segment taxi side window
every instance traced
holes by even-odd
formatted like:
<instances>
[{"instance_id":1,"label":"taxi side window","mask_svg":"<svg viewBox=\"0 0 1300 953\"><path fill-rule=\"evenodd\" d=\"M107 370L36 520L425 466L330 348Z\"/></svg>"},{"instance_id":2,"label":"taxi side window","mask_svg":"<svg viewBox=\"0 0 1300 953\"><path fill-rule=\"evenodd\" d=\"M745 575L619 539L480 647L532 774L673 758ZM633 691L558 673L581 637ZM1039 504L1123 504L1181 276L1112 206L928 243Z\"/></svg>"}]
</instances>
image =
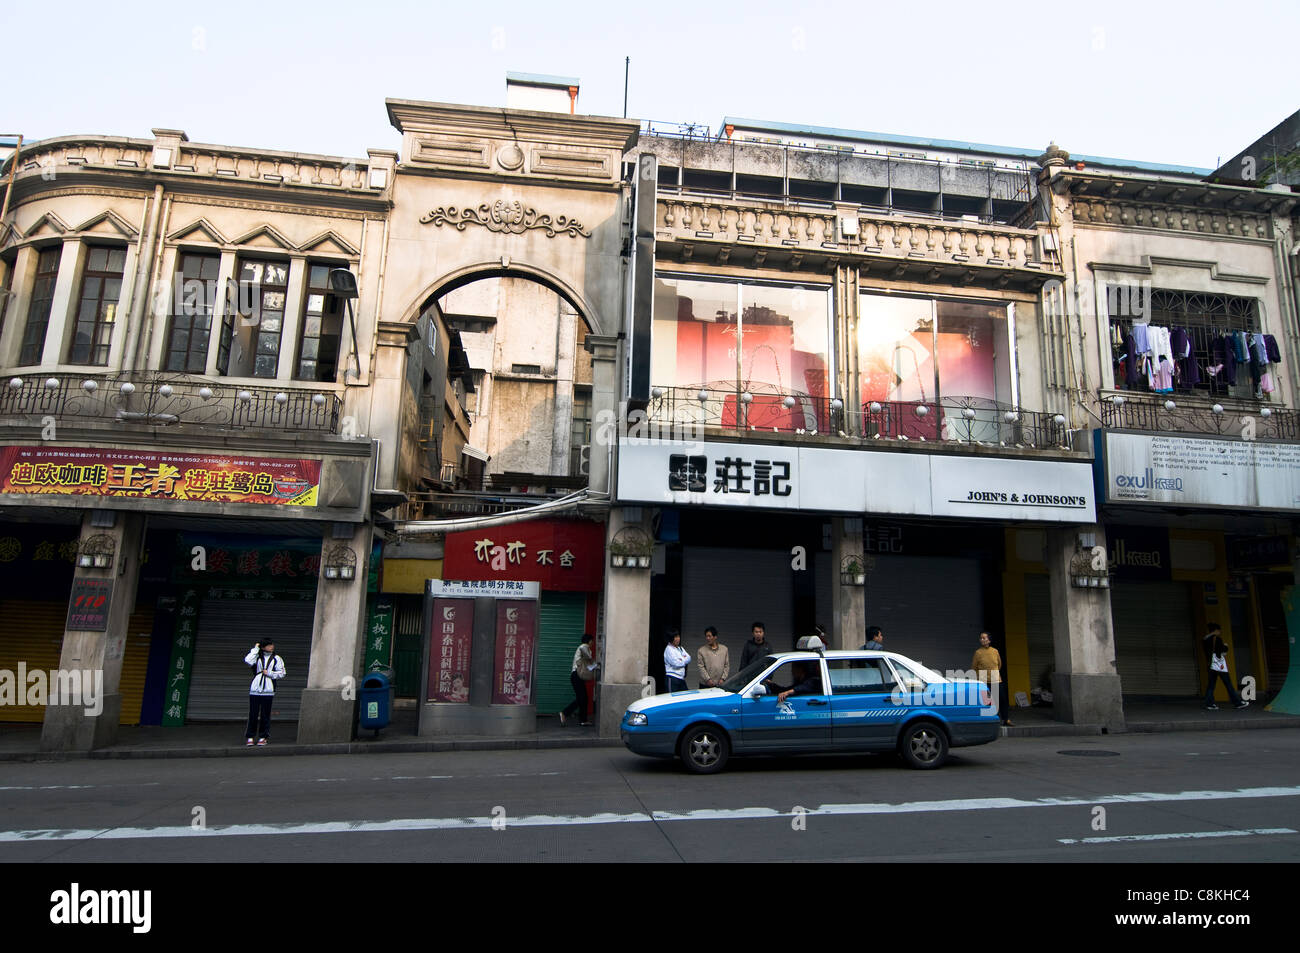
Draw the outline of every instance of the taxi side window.
<instances>
[{"instance_id":1,"label":"taxi side window","mask_svg":"<svg viewBox=\"0 0 1300 953\"><path fill-rule=\"evenodd\" d=\"M839 659L827 661L833 693L838 694L889 692L894 689L894 677L885 665L883 659Z\"/></svg>"},{"instance_id":2,"label":"taxi side window","mask_svg":"<svg viewBox=\"0 0 1300 953\"><path fill-rule=\"evenodd\" d=\"M780 691L796 687L809 678L815 678L816 691L809 692L805 691L800 694L825 694L822 682L820 667L816 660L809 661L794 661L783 663L763 680L770 686L774 686Z\"/></svg>"}]
</instances>

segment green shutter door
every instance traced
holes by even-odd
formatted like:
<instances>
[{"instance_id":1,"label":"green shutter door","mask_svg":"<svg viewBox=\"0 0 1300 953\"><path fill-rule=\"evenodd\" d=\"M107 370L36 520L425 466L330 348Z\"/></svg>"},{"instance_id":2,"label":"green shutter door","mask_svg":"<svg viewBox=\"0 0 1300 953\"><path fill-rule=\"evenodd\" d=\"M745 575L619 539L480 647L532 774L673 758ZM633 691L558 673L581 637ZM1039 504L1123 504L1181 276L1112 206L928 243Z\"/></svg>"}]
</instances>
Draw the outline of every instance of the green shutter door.
<instances>
[{"instance_id":1,"label":"green shutter door","mask_svg":"<svg viewBox=\"0 0 1300 953\"><path fill-rule=\"evenodd\" d=\"M395 597L395 636L393 662L396 697L415 698L419 693L421 671L423 610L423 597L416 595L400 595Z\"/></svg>"},{"instance_id":2,"label":"green shutter door","mask_svg":"<svg viewBox=\"0 0 1300 953\"><path fill-rule=\"evenodd\" d=\"M543 592L540 602L539 635L535 665L536 707L537 714L552 714L560 711L573 701L573 691L570 680L573 655L584 633L586 593L557 593Z\"/></svg>"}]
</instances>

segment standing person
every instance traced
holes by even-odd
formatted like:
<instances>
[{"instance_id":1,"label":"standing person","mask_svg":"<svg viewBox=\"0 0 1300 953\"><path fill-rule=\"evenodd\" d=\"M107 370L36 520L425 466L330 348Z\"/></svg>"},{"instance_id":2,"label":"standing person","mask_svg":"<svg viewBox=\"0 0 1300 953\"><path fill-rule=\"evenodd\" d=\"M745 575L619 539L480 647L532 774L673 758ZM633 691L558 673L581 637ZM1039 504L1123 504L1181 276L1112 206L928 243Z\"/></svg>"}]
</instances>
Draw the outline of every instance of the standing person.
<instances>
[{"instance_id":1,"label":"standing person","mask_svg":"<svg viewBox=\"0 0 1300 953\"><path fill-rule=\"evenodd\" d=\"M740 669L742 670L754 661L772 654L772 648L765 638L765 626L761 621L756 621L751 624L752 639L746 642L742 650Z\"/></svg>"},{"instance_id":2,"label":"standing person","mask_svg":"<svg viewBox=\"0 0 1300 953\"><path fill-rule=\"evenodd\" d=\"M575 651L572 662L570 679L575 698L558 716L562 726L566 725L568 718L581 711L585 723L588 710L588 695L586 683L594 677L593 671L590 667L594 661L591 647L594 643L594 636L587 632L582 637L579 645Z\"/></svg>"},{"instance_id":3,"label":"standing person","mask_svg":"<svg viewBox=\"0 0 1300 953\"><path fill-rule=\"evenodd\" d=\"M878 626L869 626L866 630L866 643L861 647L865 650L883 650L883 629Z\"/></svg>"},{"instance_id":4,"label":"standing person","mask_svg":"<svg viewBox=\"0 0 1300 953\"><path fill-rule=\"evenodd\" d=\"M589 646L590 660L586 667L586 672L584 676L584 683L586 691L586 716L580 725L584 727L591 727L593 722L595 707L595 692L600 663L599 641L594 636Z\"/></svg>"},{"instance_id":5,"label":"standing person","mask_svg":"<svg viewBox=\"0 0 1300 953\"><path fill-rule=\"evenodd\" d=\"M686 668L690 661L690 653L680 646L681 637L680 632L674 630L669 633L669 639L664 654L664 661L668 693L689 690L684 677Z\"/></svg>"},{"instance_id":6,"label":"standing person","mask_svg":"<svg viewBox=\"0 0 1300 953\"><path fill-rule=\"evenodd\" d=\"M991 638L987 632L981 632L979 638L980 648L976 649L973 656L971 666L979 680L989 688L990 694L994 696L1004 725L1013 726L1009 718L1009 702L1006 684L1002 676L1002 662L999 651L991 645Z\"/></svg>"},{"instance_id":7,"label":"standing person","mask_svg":"<svg viewBox=\"0 0 1300 953\"><path fill-rule=\"evenodd\" d=\"M705 629L706 645L697 652L697 665L700 681L699 688L719 687L729 676L729 651L727 646L718 644L716 627L710 626Z\"/></svg>"},{"instance_id":8,"label":"standing person","mask_svg":"<svg viewBox=\"0 0 1300 953\"><path fill-rule=\"evenodd\" d=\"M255 745L264 746L269 743L269 725L275 690L275 681L285 677L285 667L281 658L276 654L274 641L258 642L245 657L244 662L253 667L255 674L250 686L249 703L249 716L246 729L246 746Z\"/></svg>"},{"instance_id":9,"label":"standing person","mask_svg":"<svg viewBox=\"0 0 1300 953\"><path fill-rule=\"evenodd\" d=\"M1250 704L1240 698L1228 676L1228 667L1226 659L1227 647L1221 637L1221 626L1217 623L1209 623L1207 635L1203 637L1203 646L1208 668L1207 690L1204 699L1205 710L1219 710L1214 698L1216 680L1222 680L1234 708L1243 710Z\"/></svg>"}]
</instances>

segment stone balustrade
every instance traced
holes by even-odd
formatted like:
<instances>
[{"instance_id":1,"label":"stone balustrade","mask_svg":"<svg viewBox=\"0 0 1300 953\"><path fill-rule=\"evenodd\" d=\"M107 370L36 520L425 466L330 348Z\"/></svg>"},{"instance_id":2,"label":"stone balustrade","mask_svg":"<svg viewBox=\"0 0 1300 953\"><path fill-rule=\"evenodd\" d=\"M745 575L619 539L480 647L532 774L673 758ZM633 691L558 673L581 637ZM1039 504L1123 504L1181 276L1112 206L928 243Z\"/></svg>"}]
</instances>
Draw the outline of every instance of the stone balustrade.
<instances>
[{"instance_id":1,"label":"stone balustrade","mask_svg":"<svg viewBox=\"0 0 1300 953\"><path fill-rule=\"evenodd\" d=\"M1138 202L1099 198L1076 197L1072 205L1075 222L1100 225L1139 227L1210 234L1231 237L1270 239L1273 234L1269 216L1247 211L1237 212L1204 207L1145 204Z\"/></svg>"}]
</instances>

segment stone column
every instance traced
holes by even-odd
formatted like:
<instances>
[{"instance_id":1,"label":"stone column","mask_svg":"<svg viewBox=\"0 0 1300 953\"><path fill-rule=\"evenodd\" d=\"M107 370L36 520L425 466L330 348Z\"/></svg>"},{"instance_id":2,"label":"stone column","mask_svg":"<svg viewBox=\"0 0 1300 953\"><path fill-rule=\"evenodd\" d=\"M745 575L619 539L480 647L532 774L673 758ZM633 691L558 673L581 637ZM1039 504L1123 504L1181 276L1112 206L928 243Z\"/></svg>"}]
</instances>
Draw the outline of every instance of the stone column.
<instances>
[{"instance_id":1,"label":"stone column","mask_svg":"<svg viewBox=\"0 0 1300 953\"><path fill-rule=\"evenodd\" d=\"M647 569L613 568L606 556L604 606L605 631L601 647L602 665L597 704L597 724L600 737L618 737L622 717L628 705L642 695L642 680L648 673L648 622L650 615L650 573ZM606 548L617 533L627 525L640 526L649 536L648 519L633 523L626 522L623 508L613 507L609 514ZM643 515L648 518L648 510L641 509Z\"/></svg>"},{"instance_id":2,"label":"stone column","mask_svg":"<svg viewBox=\"0 0 1300 953\"><path fill-rule=\"evenodd\" d=\"M55 282L48 323L40 363L45 366L54 366L64 362L66 355L66 343L69 339L69 325L75 326L80 275L85 258L85 246L79 238L64 238L62 247L58 274Z\"/></svg>"},{"instance_id":3,"label":"stone column","mask_svg":"<svg viewBox=\"0 0 1300 953\"><path fill-rule=\"evenodd\" d=\"M831 643L827 648L840 649L858 649L865 639L866 617L865 587L856 585L846 586L841 583L840 568L848 554L862 557L864 548L863 519L834 517L832 521L832 596L833 618L830 631Z\"/></svg>"},{"instance_id":4,"label":"stone column","mask_svg":"<svg viewBox=\"0 0 1300 953\"><path fill-rule=\"evenodd\" d=\"M593 435L590 457L588 486L594 492L613 492L609 453L610 441L617 441L619 415L617 377L618 338L611 335L588 335L584 341L584 349L592 355L592 405ZM607 420L614 422L615 426L606 425Z\"/></svg>"},{"instance_id":5,"label":"stone column","mask_svg":"<svg viewBox=\"0 0 1300 953\"><path fill-rule=\"evenodd\" d=\"M38 251L33 246L23 246L18 251L10 272L7 286L10 296L4 307L3 327L0 331L0 367L17 367L21 344L25 331L32 292L34 288Z\"/></svg>"},{"instance_id":6,"label":"stone column","mask_svg":"<svg viewBox=\"0 0 1300 953\"><path fill-rule=\"evenodd\" d=\"M297 739L300 744L346 742L352 739L354 708L360 681L363 650L368 567L373 535L373 525L357 524L352 538L327 537L322 543L321 576L318 582L307 685L303 692ZM356 557L356 573L352 580L325 578L327 555L337 547L350 548Z\"/></svg>"},{"instance_id":7,"label":"stone column","mask_svg":"<svg viewBox=\"0 0 1300 953\"><path fill-rule=\"evenodd\" d=\"M115 743L122 705L120 681L129 618L134 610L145 516L135 512L90 510L83 515L79 547L91 537L103 535L112 541L112 564L104 569L76 567L71 598L77 597L80 580L110 583L106 593L107 623L104 631L67 628L64 633L58 673L52 681L59 682L60 696L70 686L80 687L79 698L74 696L75 705L61 697L61 705L47 704L41 738L42 751L85 752ZM96 513L106 517L97 522L113 521L111 526L92 526ZM70 613L85 611L70 600ZM57 686L49 685L51 694Z\"/></svg>"},{"instance_id":8,"label":"stone column","mask_svg":"<svg viewBox=\"0 0 1300 953\"><path fill-rule=\"evenodd\" d=\"M1116 666L1109 588L1075 588L1070 583L1070 564L1076 553L1081 534L1091 534L1095 545L1106 548L1104 527L1095 525L1051 530L1047 532L1046 560L1048 565L1055 652L1055 670L1052 686L1056 716L1060 720L1075 724L1101 724L1114 732L1125 729L1120 681Z\"/></svg>"}]
</instances>

